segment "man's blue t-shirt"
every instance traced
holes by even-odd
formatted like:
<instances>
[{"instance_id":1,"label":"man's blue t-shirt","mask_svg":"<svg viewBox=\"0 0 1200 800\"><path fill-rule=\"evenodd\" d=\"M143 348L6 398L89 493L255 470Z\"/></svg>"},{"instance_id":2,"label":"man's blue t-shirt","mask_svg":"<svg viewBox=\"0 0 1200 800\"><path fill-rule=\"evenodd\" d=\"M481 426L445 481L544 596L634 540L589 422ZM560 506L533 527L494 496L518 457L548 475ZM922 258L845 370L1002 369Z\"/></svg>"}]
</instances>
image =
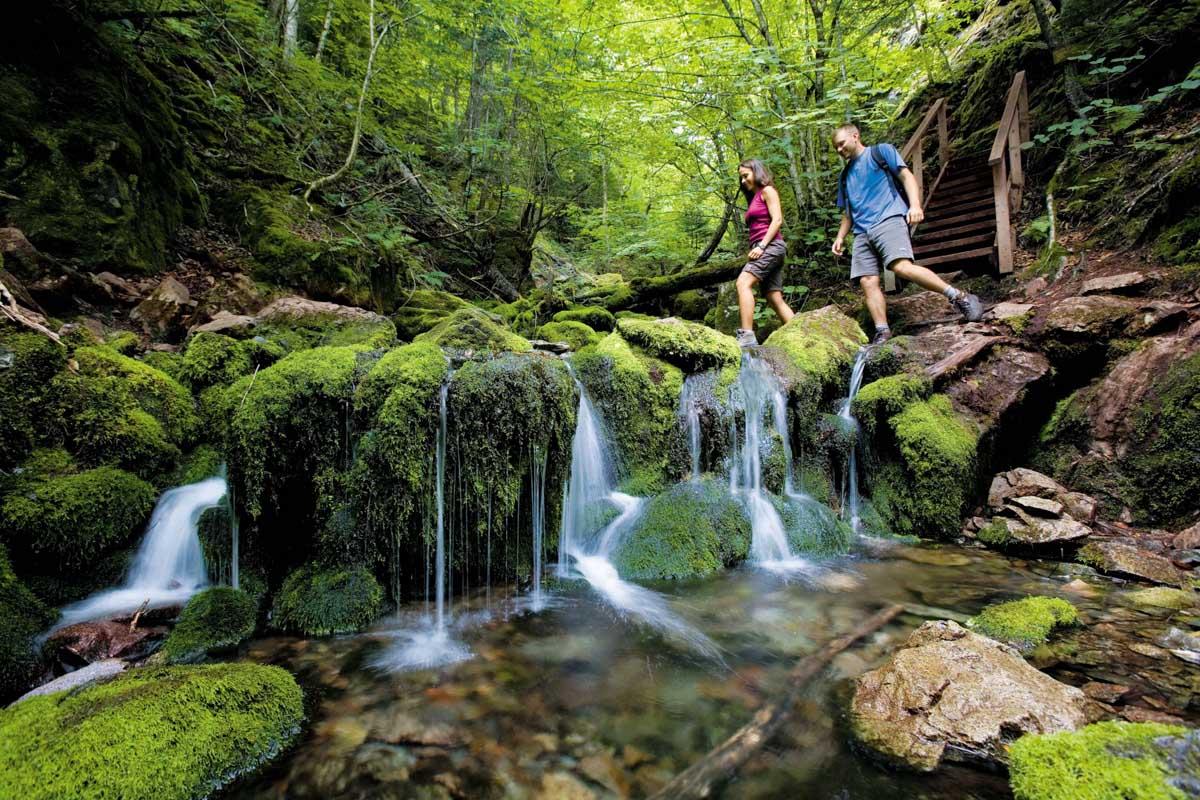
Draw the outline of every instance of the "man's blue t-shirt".
<instances>
[{"instance_id":1,"label":"man's blue t-shirt","mask_svg":"<svg viewBox=\"0 0 1200 800\"><path fill-rule=\"evenodd\" d=\"M899 194L891 176L877 165L867 148L850 162L845 184L846 192L849 196L854 233L864 233L879 222L894 216L904 217L908 211L907 203ZM887 143L881 143L874 146L887 162L897 173L907 166L894 146ZM846 199L839 184L837 206L846 211Z\"/></svg>"}]
</instances>

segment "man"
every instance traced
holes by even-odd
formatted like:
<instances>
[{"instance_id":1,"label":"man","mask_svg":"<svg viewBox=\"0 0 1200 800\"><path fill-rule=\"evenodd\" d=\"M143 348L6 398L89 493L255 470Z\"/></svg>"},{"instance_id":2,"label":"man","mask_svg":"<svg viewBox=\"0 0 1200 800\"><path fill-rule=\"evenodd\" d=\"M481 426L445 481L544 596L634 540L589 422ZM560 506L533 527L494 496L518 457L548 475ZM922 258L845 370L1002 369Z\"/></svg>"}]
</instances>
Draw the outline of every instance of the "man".
<instances>
[{"instance_id":1,"label":"man","mask_svg":"<svg viewBox=\"0 0 1200 800\"><path fill-rule=\"evenodd\" d=\"M890 268L898 277L930 290L942 293L956 310L969 321L978 321L983 314L979 297L955 289L926 267L915 264L908 226L920 223L924 218L915 177L892 144L881 143L874 146L875 154L862 143L857 126L846 124L834 131L833 144L839 156L847 162L838 191L837 204L843 212L840 226L831 251L838 257L844 252L844 241L852 226L855 233L851 264L851 280L859 282L875 327L872 346L887 341L891 335L886 316L886 303L881 284L882 267ZM899 175L908 203L896 187L893 175ZM887 168L875 162L881 156Z\"/></svg>"}]
</instances>

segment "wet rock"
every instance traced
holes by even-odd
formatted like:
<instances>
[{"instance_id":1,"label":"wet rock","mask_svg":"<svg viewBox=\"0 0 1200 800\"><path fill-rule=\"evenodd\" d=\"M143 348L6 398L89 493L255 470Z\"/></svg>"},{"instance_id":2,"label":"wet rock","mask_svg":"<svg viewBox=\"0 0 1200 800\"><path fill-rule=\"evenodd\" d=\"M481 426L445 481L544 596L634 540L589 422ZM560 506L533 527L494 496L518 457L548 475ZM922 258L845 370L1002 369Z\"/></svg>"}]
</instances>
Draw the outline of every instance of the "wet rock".
<instances>
[{"instance_id":1,"label":"wet rock","mask_svg":"<svg viewBox=\"0 0 1200 800\"><path fill-rule=\"evenodd\" d=\"M571 347L567 342L553 342L537 339L530 339L530 343L534 350L556 354L570 353Z\"/></svg>"},{"instance_id":2,"label":"wet rock","mask_svg":"<svg viewBox=\"0 0 1200 800\"><path fill-rule=\"evenodd\" d=\"M1014 498L1008 502L1037 515L1052 518L1062 516L1064 509L1063 504L1053 500L1028 495Z\"/></svg>"},{"instance_id":3,"label":"wet rock","mask_svg":"<svg viewBox=\"0 0 1200 800\"><path fill-rule=\"evenodd\" d=\"M1094 700L1110 704L1116 703L1129 693L1130 687L1124 685L1091 681L1084 684L1081 689L1085 695Z\"/></svg>"},{"instance_id":4,"label":"wet rock","mask_svg":"<svg viewBox=\"0 0 1200 800\"><path fill-rule=\"evenodd\" d=\"M1200 549L1200 522L1197 523L1188 528L1177 533L1172 540L1172 547L1177 550L1189 550Z\"/></svg>"},{"instance_id":5,"label":"wet rock","mask_svg":"<svg viewBox=\"0 0 1200 800\"><path fill-rule=\"evenodd\" d=\"M599 753L581 759L579 766L580 771L590 779L622 797L628 796L630 787L629 779L610 753Z\"/></svg>"},{"instance_id":6,"label":"wet rock","mask_svg":"<svg viewBox=\"0 0 1200 800\"><path fill-rule=\"evenodd\" d=\"M1162 586L1144 589L1128 593L1123 597L1135 606L1181 610L1194 606L1197 602L1196 593L1189 591Z\"/></svg>"},{"instance_id":7,"label":"wet rock","mask_svg":"<svg viewBox=\"0 0 1200 800\"><path fill-rule=\"evenodd\" d=\"M14 704L32 697L75 689L95 682L105 680L113 677L124 671L128 665L125 661L118 659L109 659L96 662L64 675L35 688L21 696Z\"/></svg>"},{"instance_id":8,"label":"wet rock","mask_svg":"<svg viewBox=\"0 0 1200 800\"><path fill-rule=\"evenodd\" d=\"M1080 553L1080 560L1106 573L1128 576L1162 584L1180 585L1181 575L1170 560L1132 544L1110 540L1089 544Z\"/></svg>"},{"instance_id":9,"label":"wet rock","mask_svg":"<svg viewBox=\"0 0 1200 800\"><path fill-rule=\"evenodd\" d=\"M355 750L354 760L357 767L375 780L381 783L402 782L408 780L411 770L417 763L417 759L407 748L376 742L370 742Z\"/></svg>"},{"instance_id":10,"label":"wet rock","mask_svg":"<svg viewBox=\"0 0 1200 800\"><path fill-rule=\"evenodd\" d=\"M535 796L535 800L593 800L597 796L582 781L566 771L544 773L540 788Z\"/></svg>"},{"instance_id":11,"label":"wet rock","mask_svg":"<svg viewBox=\"0 0 1200 800\"><path fill-rule=\"evenodd\" d=\"M853 730L858 739L890 760L920 771L933 771L943 759L958 761L1006 761L1006 744L1024 733L1073 730L1086 723L1086 697L1080 690L1058 682L1028 665L1014 649L968 631L954 622L942 621L922 624L884 666L858 678L850 712Z\"/></svg>"},{"instance_id":12,"label":"wet rock","mask_svg":"<svg viewBox=\"0 0 1200 800\"><path fill-rule=\"evenodd\" d=\"M156 640L162 638L168 630L162 627L139 627L131 629L128 623L106 620L79 623L61 628L50 635L46 646L59 657L72 664L91 664L102 660L136 657L145 654Z\"/></svg>"},{"instance_id":13,"label":"wet rock","mask_svg":"<svg viewBox=\"0 0 1200 800\"><path fill-rule=\"evenodd\" d=\"M224 310L220 310L215 313L210 321L194 327L189 331L193 334L203 332L220 333L235 337L246 336L258 324L258 320L253 316L234 314Z\"/></svg>"},{"instance_id":14,"label":"wet rock","mask_svg":"<svg viewBox=\"0 0 1200 800\"><path fill-rule=\"evenodd\" d=\"M438 747L456 747L464 744L464 739L460 731L445 723L426 723L401 709L381 711L367 717L365 721L368 728L368 735L372 739L394 744L407 744Z\"/></svg>"},{"instance_id":15,"label":"wet rock","mask_svg":"<svg viewBox=\"0 0 1200 800\"><path fill-rule=\"evenodd\" d=\"M185 318L191 313L195 305L186 286L168 275L154 291L130 313L131 320L140 323L143 330L149 337L172 339L183 336Z\"/></svg>"},{"instance_id":16,"label":"wet rock","mask_svg":"<svg viewBox=\"0 0 1200 800\"><path fill-rule=\"evenodd\" d=\"M1121 716L1128 721L1138 723L1155 723L1171 725L1181 725L1185 723L1180 717L1163 712L1136 706L1126 706L1120 710Z\"/></svg>"},{"instance_id":17,"label":"wet rock","mask_svg":"<svg viewBox=\"0 0 1200 800\"><path fill-rule=\"evenodd\" d=\"M1126 272L1087 280L1083 283L1080 291L1080 295L1087 295L1105 293L1119 293L1134 294L1146 288L1150 282L1147 276L1139 272Z\"/></svg>"},{"instance_id":18,"label":"wet rock","mask_svg":"<svg viewBox=\"0 0 1200 800\"><path fill-rule=\"evenodd\" d=\"M895 555L914 563L938 566L968 566L971 562L971 558L961 553L929 548L904 547L896 550Z\"/></svg>"}]
</instances>

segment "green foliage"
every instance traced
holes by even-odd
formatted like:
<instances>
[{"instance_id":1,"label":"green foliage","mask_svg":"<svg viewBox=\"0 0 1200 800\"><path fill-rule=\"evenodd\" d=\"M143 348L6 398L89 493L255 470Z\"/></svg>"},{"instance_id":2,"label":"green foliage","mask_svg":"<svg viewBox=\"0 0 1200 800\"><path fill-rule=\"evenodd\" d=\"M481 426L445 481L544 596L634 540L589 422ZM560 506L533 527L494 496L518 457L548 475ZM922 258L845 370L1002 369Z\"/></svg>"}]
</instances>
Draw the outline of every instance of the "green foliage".
<instances>
[{"instance_id":1,"label":"green foliage","mask_svg":"<svg viewBox=\"0 0 1200 800\"><path fill-rule=\"evenodd\" d=\"M605 308L592 306L578 306L557 312L552 320L559 323L570 322L580 322L599 332L611 332L615 325L615 319L612 313Z\"/></svg>"},{"instance_id":2,"label":"green foliage","mask_svg":"<svg viewBox=\"0 0 1200 800\"><path fill-rule=\"evenodd\" d=\"M853 530L847 523L837 518L826 504L812 500L772 496L771 501L779 513L784 525L792 551L815 556L832 556L846 554L855 538Z\"/></svg>"},{"instance_id":3,"label":"green foliage","mask_svg":"<svg viewBox=\"0 0 1200 800\"><path fill-rule=\"evenodd\" d=\"M741 505L720 479L706 477L700 481L677 484L650 500L637 525L628 535L615 556L614 564L622 576L635 580L692 578L708 575L746 559L750 545L750 523Z\"/></svg>"},{"instance_id":4,"label":"green foliage","mask_svg":"<svg viewBox=\"0 0 1200 800\"><path fill-rule=\"evenodd\" d=\"M985 636L1028 650L1045 643L1054 627L1078 625L1078 615L1076 609L1067 601L1057 598L1032 596L1018 600L990 605L968 622L968 627Z\"/></svg>"},{"instance_id":5,"label":"green foliage","mask_svg":"<svg viewBox=\"0 0 1200 800\"><path fill-rule=\"evenodd\" d=\"M255 339L238 340L216 333L202 332L190 337L179 368L179 379L196 391L200 391L210 386L230 383L243 376L253 373L255 369L269 366L284 356L284 349L275 343Z\"/></svg>"},{"instance_id":6,"label":"green foliage","mask_svg":"<svg viewBox=\"0 0 1200 800\"><path fill-rule=\"evenodd\" d=\"M272 614L272 625L279 630L311 637L357 632L367 627L380 613L383 596L382 590L373 575L363 567L324 569L315 564L309 564L295 571L286 579L275 597Z\"/></svg>"},{"instance_id":7,"label":"green foliage","mask_svg":"<svg viewBox=\"0 0 1200 800\"><path fill-rule=\"evenodd\" d=\"M536 337L543 340L553 342L565 342L574 350L580 350L588 346L596 344L603 338L597 332L582 322L567 321L565 322L552 322L544 324L537 330Z\"/></svg>"},{"instance_id":8,"label":"green foliage","mask_svg":"<svg viewBox=\"0 0 1200 800\"><path fill-rule=\"evenodd\" d=\"M102 554L126 543L142 529L154 505L156 493L152 486L135 476L112 467L100 467L76 474L45 478L27 489L7 495L0 506L0 530L10 547L21 554L31 554L64 570L79 570L89 565Z\"/></svg>"},{"instance_id":9,"label":"green foliage","mask_svg":"<svg viewBox=\"0 0 1200 800\"><path fill-rule=\"evenodd\" d=\"M253 634L255 628L256 606L254 599L245 592L225 586L216 586L194 595L187 603L161 649L170 664L191 663L201 660L207 656L234 649Z\"/></svg>"},{"instance_id":10,"label":"green foliage","mask_svg":"<svg viewBox=\"0 0 1200 800\"><path fill-rule=\"evenodd\" d=\"M0 544L0 619L5 620L0 632L0 702L5 701L27 688L42 666L35 638L53 622L55 618L14 574L5 547Z\"/></svg>"},{"instance_id":11,"label":"green foliage","mask_svg":"<svg viewBox=\"0 0 1200 800\"><path fill-rule=\"evenodd\" d=\"M48 413L47 388L50 381L66 364L66 349L42 335L31 332L22 332L5 322L0 324L0 409L0 440L4 443L0 450L0 469L13 466L51 431L52 416Z\"/></svg>"},{"instance_id":12,"label":"green foliage","mask_svg":"<svg viewBox=\"0 0 1200 800\"><path fill-rule=\"evenodd\" d=\"M506 329L486 312L474 307L466 307L456 311L428 331L416 337L415 341L428 341L445 348L481 353L516 352L526 352L532 349L528 341Z\"/></svg>"},{"instance_id":13,"label":"green foliage","mask_svg":"<svg viewBox=\"0 0 1200 800\"><path fill-rule=\"evenodd\" d=\"M200 445L185 458L173 481L173 485L184 485L198 482L219 474L223 463L223 456L218 450L210 445Z\"/></svg>"},{"instance_id":14,"label":"green foliage","mask_svg":"<svg viewBox=\"0 0 1200 800\"><path fill-rule=\"evenodd\" d=\"M89 800L119 797L153 797L162 800L188 800L209 795L272 760L294 740L303 718L303 696L294 679L282 668L245 663L135 669L112 680L76 691L35 697L0 712L0 794L32 800L49 800L68 797Z\"/></svg>"},{"instance_id":15,"label":"green foliage","mask_svg":"<svg viewBox=\"0 0 1200 800\"><path fill-rule=\"evenodd\" d=\"M1108 800L1115 797L1124 800L1184 800L1186 793L1167 782L1173 771L1167 764L1172 741L1186 732L1185 728L1154 723L1131 723L1110 721L1089 725L1077 731L1023 736L1010 747L1010 782L1016 800Z\"/></svg>"},{"instance_id":16,"label":"green foliage","mask_svg":"<svg viewBox=\"0 0 1200 800\"><path fill-rule=\"evenodd\" d=\"M977 532L976 537L978 541L990 547L997 548L1003 548L1012 543L1013 539L1008 526L1003 518L996 517Z\"/></svg>"},{"instance_id":17,"label":"green foliage","mask_svg":"<svg viewBox=\"0 0 1200 800\"><path fill-rule=\"evenodd\" d=\"M679 367L689 373L739 364L742 352L734 339L703 325L673 318L660 320L639 319L626 317L616 321L616 329L627 341L636 345L652 356L662 359Z\"/></svg>"}]
</instances>

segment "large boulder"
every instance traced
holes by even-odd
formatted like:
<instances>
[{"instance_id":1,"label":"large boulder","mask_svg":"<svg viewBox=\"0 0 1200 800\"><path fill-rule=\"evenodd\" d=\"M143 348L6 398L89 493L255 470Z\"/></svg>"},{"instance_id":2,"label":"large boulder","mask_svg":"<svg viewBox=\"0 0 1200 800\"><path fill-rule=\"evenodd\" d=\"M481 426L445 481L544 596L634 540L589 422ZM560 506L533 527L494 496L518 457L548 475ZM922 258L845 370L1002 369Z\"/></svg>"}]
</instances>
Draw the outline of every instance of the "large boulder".
<instances>
[{"instance_id":1,"label":"large boulder","mask_svg":"<svg viewBox=\"0 0 1200 800\"><path fill-rule=\"evenodd\" d=\"M304 713L302 693L294 679L281 668L246 663L134 669L110 681L76 691L33 697L0 712L0 795L38 800L57 798L152 797L162 800L188 800L208 796L262 766L285 750L299 732Z\"/></svg>"},{"instance_id":2,"label":"large boulder","mask_svg":"<svg viewBox=\"0 0 1200 800\"><path fill-rule=\"evenodd\" d=\"M4 702L27 688L42 668L42 660L37 640L41 632L53 622L54 616L30 591L13 572L6 549L0 544L0 619L5 620L0 630L0 702Z\"/></svg>"},{"instance_id":3,"label":"large boulder","mask_svg":"<svg viewBox=\"0 0 1200 800\"><path fill-rule=\"evenodd\" d=\"M255 600L245 592L226 586L216 586L198 593L190 599L163 644L160 652L169 663L192 663L211 655L234 650L254 632L257 612Z\"/></svg>"},{"instance_id":4,"label":"large boulder","mask_svg":"<svg viewBox=\"0 0 1200 800\"><path fill-rule=\"evenodd\" d=\"M176 340L183 334L187 318L192 312L196 304L187 287L173 277L168 276L162 280L156 289L130 313L131 320L140 324L145 334L156 339Z\"/></svg>"},{"instance_id":5,"label":"large boulder","mask_svg":"<svg viewBox=\"0 0 1200 800\"><path fill-rule=\"evenodd\" d=\"M431 329L452 313L470 306L466 301L451 293L429 289L416 289L400 298L396 307L391 316L401 338L407 341Z\"/></svg>"},{"instance_id":6,"label":"large boulder","mask_svg":"<svg viewBox=\"0 0 1200 800\"><path fill-rule=\"evenodd\" d=\"M292 573L284 582L275 598L271 623L276 629L311 637L357 632L366 628L379 614L383 597L382 589L372 574L362 567L327 569L314 564L309 564Z\"/></svg>"},{"instance_id":7,"label":"large boulder","mask_svg":"<svg viewBox=\"0 0 1200 800\"><path fill-rule=\"evenodd\" d=\"M616 321L616 330L628 341L638 346L651 355L671 363L690 373L729 366L737 365L742 355L736 341L732 338L703 325L675 318L649 319L634 317L626 317Z\"/></svg>"},{"instance_id":8,"label":"large boulder","mask_svg":"<svg viewBox=\"0 0 1200 800\"><path fill-rule=\"evenodd\" d=\"M1060 683L1029 666L1014 649L964 629L952 621L923 623L885 665L859 677L849 714L855 738L890 761L923 772L933 771L944 760L971 762L1007 762L1007 746L1022 734L1076 730L1086 723L1086 698L1080 690Z\"/></svg>"},{"instance_id":9,"label":"large boulder","mask_svg":"<svg viewBox=\"0 0 1200 800\"><path fill-rule=\"evenodd\" d=\"M17 327L6 322L0 322L0 408L4 409L0 416L0 469L6 469L15 465L42 439L50 433L53 410L48 402L50 381L67 363L67 350L43 335Z\"/></svg>"},{"instance_id":10,"label":"large boulder","mask_svg":"<svg viewBox=\"0 0 1200 800\"><path fill-rule=\"evenodd\" d=\"M1104 572L1125 577L1133 577L1152 582L1170 585L1179 585L1182 577L1169 558L1150 552L1134 543L1110 540L1090 543L1080 550L1078 557L1080 561Z\"/></svg>"},{"instance_id":11,"label":"large boulder","mask_svg":"<svg viewBox=\"0 0 1200 800\"><path fill-rule=\"evenodd\" d=\"M359 307L312 300L297 296L286 296L273 301L256 314L255 333L280 343L290 350L298 350L306 347L358 345L370 349L388 347L396 342L396 329L392 321L383 316Z\"/></svg>"},{"instance_id":12,"label":"large boulder","mask_svg":"<svg viewBox=\"0 0 1200 800\"><path fill-rule=\"evenodd\" d=\"M452 313L424 333L416 337L414 341L429 341L445 349L471 357L478 355L485 356L505 352L527 352L533 349L529 341L511 331L499 320L484 310L468 305Z\"/></svg>"}]
</instances>

